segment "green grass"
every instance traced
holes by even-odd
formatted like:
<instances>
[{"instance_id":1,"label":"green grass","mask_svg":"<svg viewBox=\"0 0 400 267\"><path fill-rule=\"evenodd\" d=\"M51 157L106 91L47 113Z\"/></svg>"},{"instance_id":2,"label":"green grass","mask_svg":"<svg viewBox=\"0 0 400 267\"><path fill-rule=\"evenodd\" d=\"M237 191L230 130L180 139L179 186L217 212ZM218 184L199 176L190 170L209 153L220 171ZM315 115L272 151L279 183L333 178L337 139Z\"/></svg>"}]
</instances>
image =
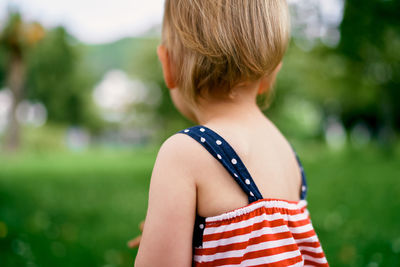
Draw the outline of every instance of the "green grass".
<instances>
[{"instance_id":1,"label":"green grass","mask_svg":"<svg viewBox=\"0 0 400 267\"><path fill-rule=\"evenodd\" d=\"M132 266L136 252L126 247L126 241L139 233L137 225L145 217L149 179L156 154L156 149L139 149L133 152L118 152L94 151L81 153L25 154L13 157L0 155L0 266ZM309 187L308 200L312 220L331 266L400 266L400 157L399 149L395 152L385 153L373 147L332 152L319 145L297 148L306 170Z\"/></svg>"},{"instance_id":2,"label":"green grass","mask_svg":"<svg viewBox=\"0 0 400 267\"><path fill-rule=\"evenodd\" d=\"M6 223L8 230L6 238L0 239L0 266L82 266L132 266L134 252L126 248L126 242L139 233L137 225L145 216L148 183L155 157L155 150L148 151L143 150L132 153L105 153L101 152L80 154L29 155L13 158L1 158L0 179L0 220Z\"/></svg>"},{"instance_id":3,"label":"green grass","mask_svg":"<svg viewBox=\"0 0 400 267\"><path fill-rule=\"evenodd\" d=\"M358 150L347 150L340 153L330 153L314 151L306 154L306 168L309 175L309 208L313 222L327 255L328 259L332 266L400 266L400 156L398 152L386 153L373 148Z\"/></svg>"}]
</instances>

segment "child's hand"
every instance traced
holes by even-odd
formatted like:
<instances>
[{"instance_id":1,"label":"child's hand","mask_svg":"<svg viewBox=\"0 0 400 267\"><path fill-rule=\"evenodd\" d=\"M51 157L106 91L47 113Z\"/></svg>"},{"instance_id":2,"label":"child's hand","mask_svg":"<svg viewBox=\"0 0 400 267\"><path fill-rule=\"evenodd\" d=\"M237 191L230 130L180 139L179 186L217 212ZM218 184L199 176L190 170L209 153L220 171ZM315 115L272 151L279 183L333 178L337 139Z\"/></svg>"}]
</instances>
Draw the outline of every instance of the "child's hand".
<instances>
[{"instance_id":1,"label":"child's hand","mask_svg":"<svg viewBox=\"0 0 400 267\"><path fill-rule=\"evenodd\" d=\"M127 245L128 247L133 249L134 248L139 247L141 238L141 235L138 236L133 239L129 241L128 241ZM141 231L143 231L144 223L144 221L142 221L139 225L140 232Z\"/></svg>"}]
</instances>

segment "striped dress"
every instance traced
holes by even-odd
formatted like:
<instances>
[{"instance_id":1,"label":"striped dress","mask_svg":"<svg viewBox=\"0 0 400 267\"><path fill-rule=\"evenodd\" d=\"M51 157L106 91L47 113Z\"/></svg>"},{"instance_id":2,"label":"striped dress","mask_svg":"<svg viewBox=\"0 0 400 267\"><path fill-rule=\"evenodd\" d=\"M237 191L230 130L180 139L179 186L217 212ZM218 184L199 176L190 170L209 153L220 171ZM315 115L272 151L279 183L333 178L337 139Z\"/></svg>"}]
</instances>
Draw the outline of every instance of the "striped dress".
<instances>
[{"instance_id":1,"label":"striped dress","mask_svg":"<svg viewBox=\"0 0 400 267\"><path fill-rule=\"evenodd\" d=\"M193 245L193 266L329 266L318 238L313 228L307 206L306 196L307 190L305 175L299 159L296 155L300 167L302 179L302 184L299 201L290 201L281 199L263 198L244 164L230 145L219 135L207 127L199 125L180 131L180 133L186 134L196 140L214 156L225 168L241 188L248 195L249 205L220 215L206 218L197 215L194 228Z\"/></svg>"}]
</instances>

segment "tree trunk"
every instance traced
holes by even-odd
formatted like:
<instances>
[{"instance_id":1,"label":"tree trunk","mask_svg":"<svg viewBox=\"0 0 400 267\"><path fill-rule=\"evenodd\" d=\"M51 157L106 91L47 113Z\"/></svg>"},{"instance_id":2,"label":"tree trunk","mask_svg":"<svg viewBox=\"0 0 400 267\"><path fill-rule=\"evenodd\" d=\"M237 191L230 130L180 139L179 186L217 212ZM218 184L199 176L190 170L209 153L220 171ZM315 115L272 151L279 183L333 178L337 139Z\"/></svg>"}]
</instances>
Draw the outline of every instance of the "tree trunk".
<instances>
[{"instance_id":1,"label":"tree trunk","mask_svg":"<svg viewBox=\"0 0 400 267\"><path fill-rule=\"evenodd\" d=\"M7 82L8 86L12 93L13 97L11 109L9 116L8 126L6 131L5 138L5 149L8 151L15 151L19 149L20 143L20 127L16 115L16 111L18 105L22 99L26 68L21 53L15 52L10 54L11 55L7 78Z\"/></svg>"}]
</instances>

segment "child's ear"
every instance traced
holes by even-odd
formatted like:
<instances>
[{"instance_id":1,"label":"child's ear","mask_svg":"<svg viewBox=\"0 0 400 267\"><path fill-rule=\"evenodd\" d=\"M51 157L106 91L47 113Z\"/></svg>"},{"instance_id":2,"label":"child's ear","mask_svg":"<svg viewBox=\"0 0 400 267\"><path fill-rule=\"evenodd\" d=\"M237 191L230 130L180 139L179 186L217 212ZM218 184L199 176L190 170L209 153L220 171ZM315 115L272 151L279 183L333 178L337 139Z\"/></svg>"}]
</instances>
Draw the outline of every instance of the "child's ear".
<instances>
[{"instance_id":1,"label":"child's ear","mask_svg":"<svg viewBox=\"0 0 400 267\"><path fill-rule=\"evenodd\" d=\"M274 72L276 76L280 70L282 66L283 62L281 61L275 69Z\"/></svg>"},{"instance_id":2,"label":"child's ear","mask_svg":"<svg viewBox=\"0 0 400 267\"><path fill-rule=\"evenodd\" d=\"M270 75L263 77L260 81L258 90L257 94L262 94L268 90L274 84L276 77L280 70L282 66L282 61L281 61Z\"/></svg>"},{"instance_id":3,"label":"child's ear","mask_svg":"<svg viewBox=\"0 0 400 267\"><path fill-rule=\"evenodd\" d=\"M260 95L264 93L264 92L268 90L269 86L268 77L265 77L261 78L259 85L257 94Z\"/></svg>"},{"instance_id":4,"label":"child's ear","mask_svg":"<svg viewBox=\"0 0 400 267\"><path fill-rule=\"evenodd\" d=\"M164 45L159 45L157 49L157 53L160 61L162 65L164 79L167 87L170 89L172 89L176 87L175 81L172 70L171 65L171 64L167 49Z\"/></svg>"}]
</instances>

